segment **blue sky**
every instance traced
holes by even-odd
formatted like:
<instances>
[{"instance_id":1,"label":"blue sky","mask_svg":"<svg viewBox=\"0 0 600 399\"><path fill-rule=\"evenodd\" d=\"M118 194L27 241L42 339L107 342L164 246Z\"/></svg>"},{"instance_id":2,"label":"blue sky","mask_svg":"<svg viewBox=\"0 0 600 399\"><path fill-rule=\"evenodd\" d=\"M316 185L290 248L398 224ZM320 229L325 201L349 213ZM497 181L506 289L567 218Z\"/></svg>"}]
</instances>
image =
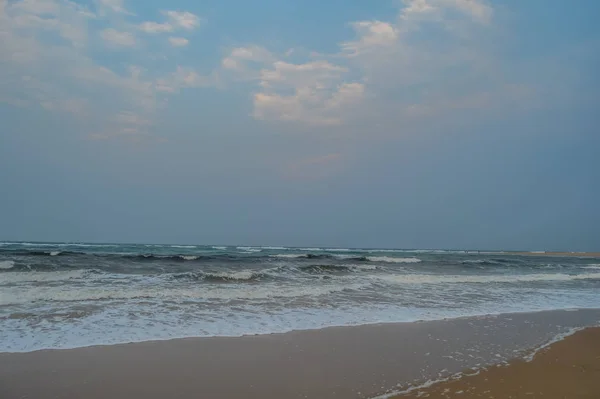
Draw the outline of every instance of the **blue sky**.
<instances>
[{"instance_id":1,"label":"blue sky","mask_svg":"<svg viewBox=\"0 0 600 399\"><path fill-rule=\"evenodd\" d=\"M418 0L246 1L0 0L0 239L21 240L355 246L364 247L600 250L600 119L600 30L594 18L600 14L600 3L593 0L564 1Z\"/></svg>"}]
</instances>

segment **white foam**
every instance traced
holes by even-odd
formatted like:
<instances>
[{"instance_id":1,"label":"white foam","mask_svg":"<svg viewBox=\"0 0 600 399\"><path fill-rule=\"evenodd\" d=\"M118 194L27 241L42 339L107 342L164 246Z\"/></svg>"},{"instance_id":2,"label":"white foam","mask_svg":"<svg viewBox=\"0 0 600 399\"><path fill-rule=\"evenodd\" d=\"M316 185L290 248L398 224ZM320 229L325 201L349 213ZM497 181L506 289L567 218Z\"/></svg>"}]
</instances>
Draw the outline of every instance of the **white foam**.
<instances>
[{"instance_id":1,"label":"white foam","mask_svg":"<svg viewBox=\"0 0 600 399\"><path fill-rule=\"evenodd\" d=\"M246 280L250 280L258 274L250 270L242 270L244 271L230 272L222 272L204 273L208 277L215 277L230 280L238 280L242 281Z\"/></svg>"},{"instance_id":2,"label":"white foam","mask_svg":"<svg viewBox=\"0 0 600 399\"><path fill-rule=\"evenodd\" d=\"M592 264L582 267L584 269L593 269L597 270L600 269L600 264Z\"/></svg>"},{"instance_id":3,"label":"white foam","mask_svg":"<svg viewBox=\"0 0 600 399\"><path fill-rule=\"evenodd\" d=\"M11 260L6 260L8 261L0 261L0 269L10 269L14 267L15 263L15 262Z\"/></svg>"},{"instance_id":4,"label":"white foam","mask_svg":"<svg viewBox=\"0 0 600 399\"><path fill-rule=\"evenodd\" d=\"M268 246L259 247L262 249L267 250L287 250L289 249L285 247L269 246Z\"/></svg>"},{"instance_id":5,"label":"white foam","mask_svg":"<svg viewBox=\"0 0 600 399\"><path fill-rule=\"evenodd\" d=\"M180 258L184 260L195 260L199 259L199 256L185 255L181 255Z\"/></svg>"},{"instance_id":6,"label":"white foam","mask_svg":"<svg viewBox=\"0 0 600 399\"><path fill-rule=\"evenodd\" d=\"M213 246L212 248L216 250L227 250L227 247L225 246Z\"/></svg>"},{"instance_id":7,"label":"white foam","mask_svg":"<svg viewBox=\"0 0 600 399\"><path fill-rule=\"evenodd\" d=\"M50 251L50 256L56 256L60 254L62 252L60 251L52 251L51 253Z\"/></svg>"},{"instance_id":8,"label":"white foam","mask_svg":"<svg viewBox=\"0 0 600 399\"><path fill-rule=\"evenodd\" d=\"M0 274L0 284L13 284L37 282L46 282L68 280L79 279L83 279L89 276L92 272L89 270L70 270L68 271L62 271L42 272L34 271L11 273L6 273Z\"/></svg>"},{"instance_id":9,"label":"white foam","mask_svg":"<svg viewBox=\"0 0 600 399\"><path fill-rule=\"evenodd\" d=\"M250 253L258 252L262 252L262 249L251 247L237 247L237 249L247 252L252 252Z\"/></svg>"},{"instance_id":10,"label":"white foam","mask_svg":"<svg viewBox=\"0 0 600 399\"><path fill-rule=\"evenodd\" d=\"M88 280L86 285L71 289L66 289L62 286L51 285L41 286L34 289L25 289L21 286L14 286L2 287L2 296L0 296L0 305L29 304L36 301L69 301L127 300L142 299L162 302L166 300L178 302L182 301L243 300L268 300L282 298L316 297L344 291L348 289L362 289L370 284L348 283L339 284L333 281L327 283L308 285L286 285L266 283L258 285L240 284L234 284L190 285L170 287L159 284L160 280L154 280L155 284L150 284L153 280L145 278L138 281L130 280L126 289L121 285L104 284L98 280L92 285ZM207 273L206 276L214 276L225 279L238 280L249 280L254 276L250 270L231 273ZM31 274L29 273L13 273L17 274Z\"/></svg>"},{"instance_id":11,"label":"white foam","mask_svg":"<svg viewBox=\"0 0 600 399\"><path fill-rule=\"evenodd\" d=\"M323 249L321 248L298 248L298 250L305 251L323 251Z\"/></svg>"},{"instance_id":12,"label":"white foam","mask_svg":"<svg viewBox=\"0 0 600 399\"><path fill-rule=\"evenodd\" d=\"M526 362L531 362L537 354L546 349L555 343L559 342L581 330L585 329L585 327L579 327L575 328L572 328L562 333L557 334L557 335L547 342L535 349L529 354L523 358Z\"/></svg>"},{"instance_id":13,"label":"white foam","mask_svg":"<svg viewBox=\"0 0 600 399\"><path fill-rule=\"evenodd\" d=\"M276 254L274 255L270 255L270 257L279 258L302 258L306 257L306 254Z\"/></svg>"},{"instance_id":14,"label":"white foam","mask_svg":"<svg viewBox=\"0 0 600 399\"><path fill-rule=\"evenodd\" d=\"M193 245L171 245L172 248L176 248L189 249L193 249L197 247Z\"/></svg>"},{"instance_id":15,"label":"white foam","mask_svg":"<svg viewBox=\"0 0 600 399\"><path fill-rule=\"evenodd\" d=\"M421 262L421 260L417 258L413 257L409 258L399 258L383 256L371 256L366 258L370 261L376 262L395 263L417 263Z\"/></svg>"},{"instance_id":16,"label":"white foam","mask_svg":"<svg viewBox=\"0 0 600 399\"><path fill-rule=\"evenodd\" d=\"M550 281L564 281L594 279L600 279L600 273L589 273L587 274L572 275L566 274L540 274L518 275L427 275L415 274L375 276L374 278L388 282L400 284L433 284L456 283L508 283Z\"/></svg>"},{"instance_id":17,"label":"white foam","mask_svg":"<svg viewBox=\"0 0 600 399\"><path fill-rule=\"evenodd\" d=\"M342 252L361 251L357 249L355 250L344 248L328 248L330 249L325 249L325 251L332 252Z\"/></svg>"}]
</instances>

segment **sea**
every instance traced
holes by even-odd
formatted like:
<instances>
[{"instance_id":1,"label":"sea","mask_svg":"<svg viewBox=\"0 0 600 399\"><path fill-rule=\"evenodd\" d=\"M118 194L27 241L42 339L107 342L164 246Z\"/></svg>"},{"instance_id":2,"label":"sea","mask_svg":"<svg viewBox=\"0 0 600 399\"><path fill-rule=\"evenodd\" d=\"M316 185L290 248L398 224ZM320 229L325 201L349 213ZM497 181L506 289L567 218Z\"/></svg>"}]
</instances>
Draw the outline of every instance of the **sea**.
<instances>
[{"instance_id":1,"label":"sea","mask_svg":"<svg viewBox=\"0 0 600 399\"><path fill-rule=\"evenodd\" d=\"M492 251L270 247L266 246L231 246L0 242L0 352L25 352L43 349L58 349L190 337L233 336L280 333L296 330L317 329L328 327L455 318L484 315L566 309L600 309L600 258Z\"/></svg>"}]
</instances>

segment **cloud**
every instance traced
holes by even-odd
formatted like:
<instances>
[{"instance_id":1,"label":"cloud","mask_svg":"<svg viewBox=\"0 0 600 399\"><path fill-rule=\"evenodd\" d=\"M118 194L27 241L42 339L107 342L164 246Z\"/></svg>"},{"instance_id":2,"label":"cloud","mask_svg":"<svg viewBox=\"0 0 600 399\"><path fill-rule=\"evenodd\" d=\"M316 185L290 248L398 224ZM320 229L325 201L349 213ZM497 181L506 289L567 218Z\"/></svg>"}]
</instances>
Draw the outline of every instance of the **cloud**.
<instances>
[{"instance_id":1,"label":"cloud","mask_svg":"<svg viewBox=\"0 0 600 399\"><path fill-rule=\"evenodd\" d=\"M158 79L155 87L158 92L173 93L177 93L183 88L196 88L214 86L216 85L218 80L215 74L213 74L206 76L201 75L192 68L187 67L177 66L176 71L164 78Z\"/></svg>"},{"instance_id":2,"label":"cloud","mask_svg":"<svg viewBox=\"0 0 600 399\"><path fill-rule=\"evenodd\" d=\"M168 23L160 23L149 21L141 23L138 27L139 29L147 33L157 33L172 32L174 29L172 25Z\"/></svg>"},{"instance_id":3,"label":"cloud","mask_svg":"<svg viewBox=\"0 0 600 399\"><path fill-rule=\"evenodd\" d=\"M278 56L262 47L254 45L246 47L236 47L222 59L221 66L227 77L232 81L241 80L256 82L256 91L253 95L253 117L260 120L297 122L313 125L337 125L342 123L347 106L354 106L359 102L364 92L362 84L354 82L342 83L342 77L349 69L325 60L310 61L303 63L293 63L280 59L290 56L285 54Z\"/></svg>"},{"instance_id":4,"label":"cloud","mask_svg":"<svg viewBox=\"0 0 600 399\"><path fill-rule=\"evenodd\" d=\"M108 9L112 12L121 14L130 15L134 15L134 14L130 12L124 7L124 3L123 0L99 0L99 2L104 9Z\"/></svg>"},{"instance_id":5,"label":"cloud","mask_svg":"<svg viewBox=\"0 0 600 399\"><path fill-rule=\"evenodd\" d=\"M172 46L179 47L183 47L188 45L189 41L188 39L181 37L169 37L169 42Z\"/></svg>"},{"instance_id":6,"label":"cloud","mask_svg":"<svg viewBox=\"0 0 600 399\"><path fill-rule=\"evenodd\" d=\"M491 22L493 10L484 0L405 0L396 17L390 20L364 20L350 23L356 37L339 43L339 51L331 53L313 53L303 61L289 62L292 53L296 60L302 56L292 52L277 54L259 45L253 45L235 48L221 60L221 68L231 81L240 80L254 82L257 86L253 96L253 118L267 121L283 121L313 125L339 125L368 116L375 119L382 112L392 112L392 118L404 115L425 115L425 112L413 112L418 109L439 110L442 104L449 104L437 99L450 96L452 91L463 97L470 95L463 92L466 88L475 91L490 91L485 82L495 73L491 56L486 48L491 45L478 40L482 29L486 29ZM451 79L461 82L464 88L457 89Z\"/></svg>"},{"instance_id":7,"label":"cloud","mask_svg":"<svg viewBox=\"0 0 600 399\"><path fill-rule=\"evenodd\" d=\"M153 21L147 21L138 25L138 29L144 32L152 34L161 33L172 32L176 30L185 30L190 31L196 29L200 24L200 18L196 15L190 12L184 11L162 11L162 14L167 17L167 21L161 23Z\"/></svg>"},{"instance_id":8,"label":"cloud","mask_svg":"<svg viewBox=\"0 0 600 399\"><path fill-rule=\"evenodd\" d=\"M276 61L276 57L271 52L260 46L255 45L247 47L239 47L235 48L222 60L221 64L224 69L240 72L247 72L251 70L256 71L256 66L261 66ZM253 78L258 74L252 73Z\"/></svg>"},{"instance_id":9,"label":"cloud","mask_svg":"<svg viewBox=\"0 0 600 399\"><path fill-rule=\"evenodd\" d=\"M110 46L123 47L130 47L135 46L136 42L135 37L131 33L127 32L121 32L116 30L112 28L109 28L102 31L100 35L105 42Z\"/></svg>"},{"instance_id":10,"label":"cloud","mask_svg":"<svg viewBox=\"0 0 600 399\"><path fill-rule=\"evenodd\" d=\"M254 109L253 116L258 119L265 120L298 121L313 125L337 125L342 123L346 107L359 104L364 92L364 86L359 83L342 83L341 79L347 68L324 61L318 61L301 64L294 64L282 61L274 61L270 67L262 69L260 73L260 86L263 90L254 95Z\"/></svg>"},{"instance_id":11,"label":"cloud","mask_svg":"<svg viewBox=\"0 0 600 399\"><path fill-rule=\"evenodd\" d=\"M493 13L493 8L482 0L404 0L405 6L401 12L400 19L409 20L421 19L419 20L433 19L439 22L444 20L450 12L458 12L466 15L473 20L482 24L486 24L490 23Z\"/></svg>"},{"instance_id":12,"label":"cloud","mask_svg":"<svg viewBox=\"0 0 600 399\"><path fill-rule=\"evenodd\" d=\"M86 8L75 3L67 2L61 2L57 0L23 0L16 2L0 2L0 6L4 17L4 31L7 36L8 32L18 28L23 37L43 32L50 33L55 33L61 38L76 46L84 46L87 41L87 23L89 19L95 18L95 14Z\"/></svg>"},{"instance_id":13,"label":"cloud","mask_svg":"<svg viewBox=\"0 0 600 399\"><path fill-rule=\"evenodd\" d=\"M182 88L207 86L216 80L211 75L204 77L192 69L165 62L160 70L154 67L155 54L147 51L144 46L137 46L137 40L132 31L137 25L128 21L131 14L119 1L97 1L95 9L89 9L66 0L22 0L9 2L0 0L0 84L2 88L1 102L7 106L34 107L53 113L65 113L84 121L92 129L84 133L96 138L110 138L124 135L146 137L152 132L157 115L166 103L166 96L175 94ZM95 40L88 40L88 36L100 38L110 49L127 48L122 54L123 59L117 64ZM174 15L168 21L178 27L194 25L189 17L184 12L176 23ZM183 44L183 38L177 38L174 43ZM117 19L112 13L121 14Z\"/></svg>"},{"instance_id":14,"label":"cloud","mask_svg":"<svg viewBox=\"0 0 600 399\"><path fill-rule=\"evenodd\" d=\"M196 28L200 25L200 21L199 17L194 14L190 12L184 11L164 11L163 14L167 16L170 23L176 27L188 30L192 30Z\"/></svg>"},{"instance_id":15,"label":"cloud","mask_svg":"<svg viewBox=\"0 0 600 399\"><path fill-rule=\"evenodd\" d=\"M368 51L373 48L393 46L397 42L399 34L397 28L390 23L378 21L362 21L351 24L359 37L358 40L347 42L341 44L342 51L348 54L348 56L355 56Z\"/></svg>"}]
</instances>

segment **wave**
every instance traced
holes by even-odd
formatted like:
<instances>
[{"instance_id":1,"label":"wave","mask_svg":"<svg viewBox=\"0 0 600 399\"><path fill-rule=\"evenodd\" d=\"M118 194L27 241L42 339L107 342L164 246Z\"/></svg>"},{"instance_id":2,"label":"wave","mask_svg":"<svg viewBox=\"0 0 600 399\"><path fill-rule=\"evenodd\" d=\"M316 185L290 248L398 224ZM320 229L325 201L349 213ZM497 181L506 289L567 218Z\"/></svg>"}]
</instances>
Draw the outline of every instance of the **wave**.
<instances>
[{"instance_id":1,"label":"wave","mask_svg":"<svg viewBox=\"0 0 600 399\"><path fill-rule=\"evenodd\" d=\"M376 270L378 267L371 265L307 265L303 266L299 266L297 269L304 272L313 274L325 274L337 272L350 272L360 270Z\"/></svg>"},{"instance_id":2,"label":"wave","mask_svg":"<svg viewBox=\"0 0 600 399\"><path fill-rule=\"evenodd\" d=\"M10 260L6 260L8 261L0 261L0 269L6 270L11 269L15 266L15 262Z\"/></svg>"},{"instance_id":3,"label":"wave","mask_svg":"<svg viewBox=\"0 0 600 399\"><path fill-rule=\"evenodd\" d=\"M197 260L201 257L200 256L184 255L179 255L178 257L184 260Z\"/></svg>"},{"instance_id":4,"label":"wave","mask_svg":"<svg viewBox=\"0 0 600 399\"><path fill-rule=\"evenodd\" d=\"M295 258L314 259L339 259L368 262L367 261L373 262L394 263L418 263L422 261L416 257L406 258L399 258L383 256L368 256L352 255L330 254L312 254L279 254L271 255L269 257L295 259Z\"/></svg>"},{"instance_id":5,"label":"wave","mask_svg":"<svg viewBox=\"0 0 600 399\"><path fill-rule=\"evenodd\" d=\"M227 250L227 247L225 246L212 246L212 249L219 250Z\"/></svg>"},{"instance_id":6,"label":"wave","mask_svg":"<svg viewBox=\"0 0 600 399\"><path fill-rule=\"evenodd\" d=\"M408 258L399 258L383 256L371 256L365 258L369 261L375 262L394 263L419 263L422 261L419 259L414 257Z\"/></svg>"},{"instance_id":7,"label":"wave","mask_svg":"<svg viewBox=\"0 0 600 399\"><path fill-rule=\"evenodd\" d=\"M405 284L434 284L477 283L481 284L502 283L537 282L550 281L596 280L600 278L600 273L590 273L577 275L563 274L540 274L518 275L490 275L486 276L482 275L419 275L413 274L377 276L376 279L390 283Z\"/></svg>"},{"instance_id":8,"label":"wave","mask_svg":"<svg viewBox=\"0 0 600 399\"><path fill-rule=\"evenodd\" d=\"M160 260L183 261L209 260L214 258L213 256L203 255L169 255L147 254L140 255L138 254L117 254L115 255L107 255L110 256L114 256L121 257L127 259L142 261L147 261L151 262Z\"/></svg>"},{"instance_id":9,"label":"wave","mask_svg":"<svg viewBox=\"0 0 600 399\"><path fill-rule=\"evenodd\" d=\"M213 282L233 282L237 281L241 282L252 281L257 281L268 277L266 273L258 271L246 270L230 272L191 272L176 274L171 277L177 279L184 279L199 280Z\"/></svg>"},{"instance_id":10,"label":"wave","mask_svg":"<svg viewBox=\"0 0 600 399\"><path fill-rule=\"evenodd\" d=\"M193 249L197 248L197 246L191 245L172 245L169 247L174 248L189 249Z\"/></svg>"},{"instance_id":11,"label":"wave","mask_svg":"<svg viewBox=\"0 0 600 399\"><path fill-rule=\"evenodd\" d=\"M466 260L459 262L463 265L480 265L485 266L500 265L505 263L489 259L478 259L476 260Z\"/></svg>"},{"instance_id":12,"label":"wave","mask_svg":"<svg viewBox=\"0 0 600 399\"><path fill-rule=\"evenodd\" d=\"M6 254L20 256L65 256L69 255L73 256L80 255L88 255L82 252L66 251L61 251L57 250L53 251L28 250L15 250L9 249L7 250L1 250L0 252Z\"/></svg>"},{"instance_id":13,"label":"wave","mask_svg":"<svg viewBox=\"0 0 600 399\"><path fill-rule=\"evenodd\" d=\"M77 302L84 301L119 300L136 300L155 301L161 305L170 300L177 301L185 300L205 302L207 300L268 300L282 298L296 298L305 297L314 299L315 297L364 288L367 284L354 283L352 284L342 284L294 285L257 285L237 284L229 286L215 285L200 288L193 286L180 287L153 285L133 285L126 290L122 286L108 285L87 286L76 290L65 290L62 286L55 285L36 290L24 290L20 287L3 287L0 299L0 305L27 304L37 301Z\"/></svg>"},{"instance_id":14,"label":"wave","mask_svg":"<svg viewBox=\"0 0 600 399\"><path fill-rule=\"evenodd\" d=\"M236 247L236 249L247 252L254 253L258 252L262 252L262 249L251 247Z\"/></svg>"},{"instance_id":15,"label":"wave","mask_svg":"<svg viewBox=\"0 0 600 399\"><path fill-rule=\"evenodd\" d=\"M15 272L4 273L0 275L0 284L14 284L38 282L51 282L69 280L83 279L88 278L90 275L102 273L93 269L91 270L74 270L52 271L43 272L39 271Z\"/></svg>"},{"instance_id":16,"label":"wave","mask_svg":"<svg viewBox=\"0 0 600 399\"><path fill-rule=\"evenodd\" d=\"M581 267L584 269L600 269L600 264L591 264L589 265Z\"/></svg>"}]
</instances>

